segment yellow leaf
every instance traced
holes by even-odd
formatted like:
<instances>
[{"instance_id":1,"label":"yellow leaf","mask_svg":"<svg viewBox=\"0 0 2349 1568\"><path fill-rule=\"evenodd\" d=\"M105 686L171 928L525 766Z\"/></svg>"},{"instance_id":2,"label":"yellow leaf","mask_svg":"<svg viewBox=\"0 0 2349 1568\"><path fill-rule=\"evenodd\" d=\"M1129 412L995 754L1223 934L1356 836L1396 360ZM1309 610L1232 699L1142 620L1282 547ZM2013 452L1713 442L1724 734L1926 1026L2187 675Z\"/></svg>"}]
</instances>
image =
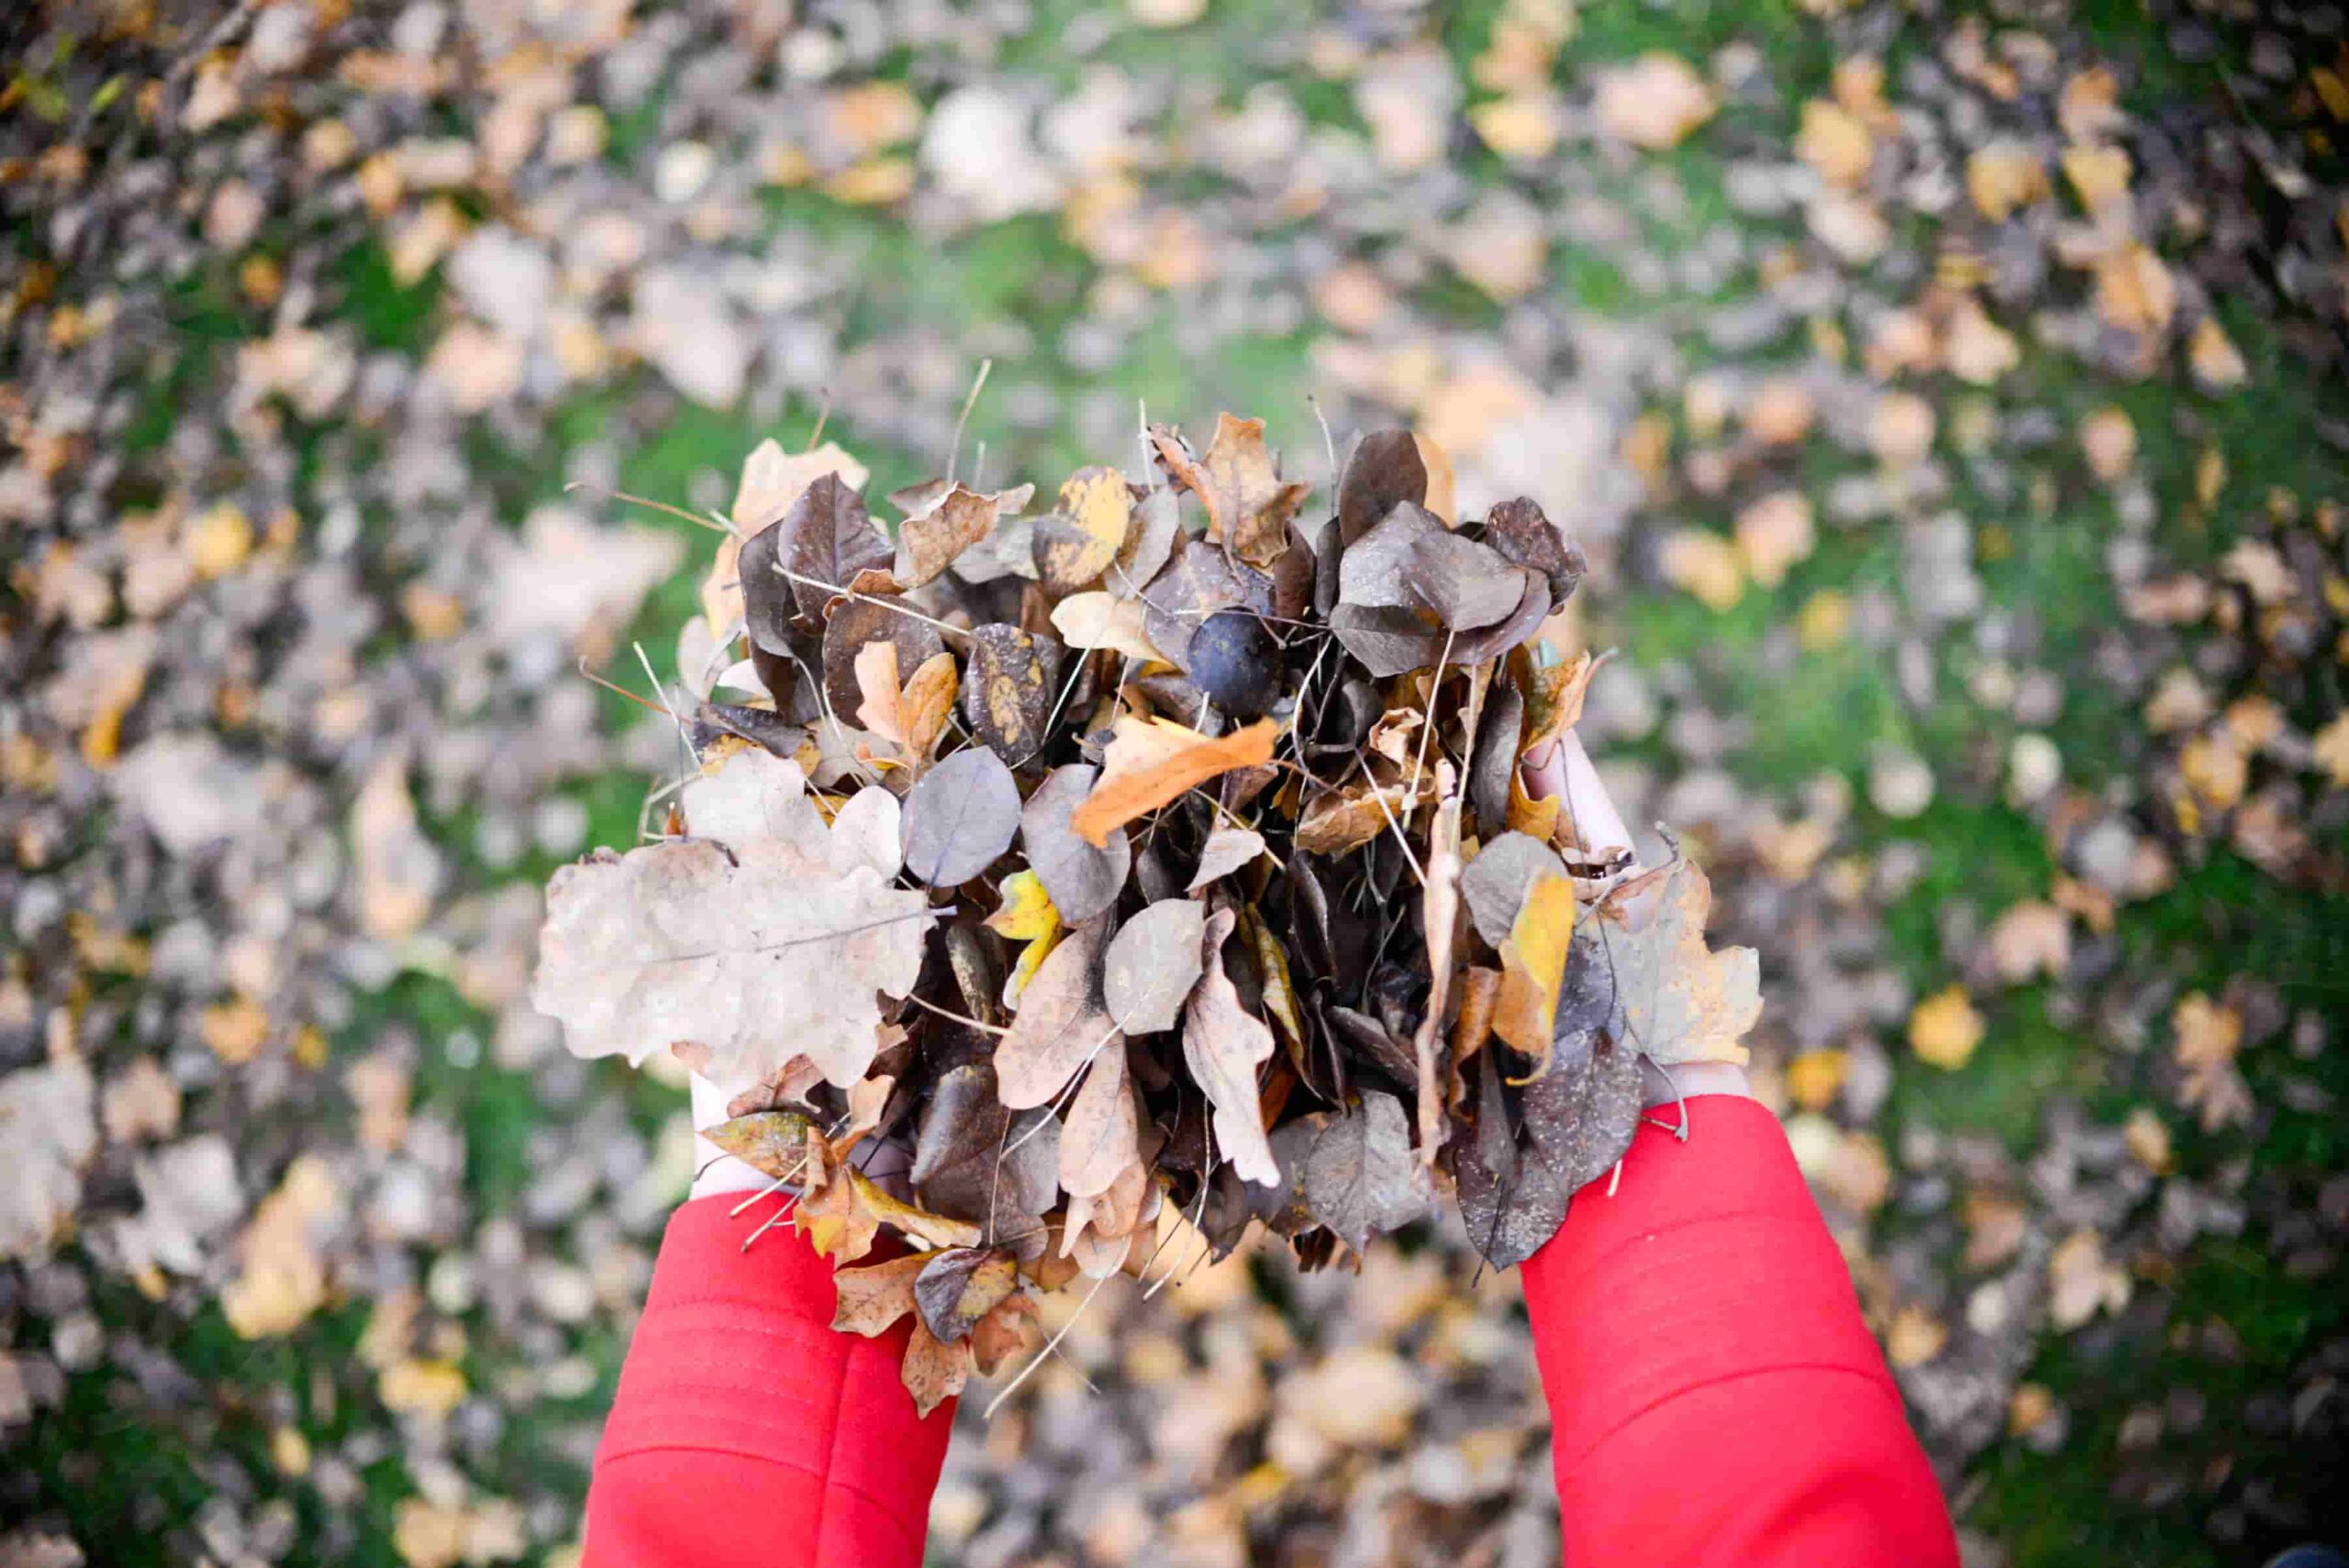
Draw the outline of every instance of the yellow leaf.
<instances>
[{"instance_id":1,"label":"yellow leaf","mask_svg":"<svg viewBox=\"0 0 2349 1568\"><path fill-rule=\"evenodd\" d=\"M1001 906L984 922L988 929L1014 941L1031 941L1049 937L1061 929L1061 916L1035 871L1025 869L1006 878L1001 886Z\"/></svg>"},{"instance_id":2,"label":"yellow leaf","mask_svg":"<svg viewBox=\"0 0 2349 1568\"><path fill-rule=\"evenodd\" d=\"M2046 172L2038 152L2014 140L1997 140L1980 149L1969 157L1966 169L1967 191L1979 213L1994 221L2003 221L2018 208L2048 195L2049 186Z\"/></svg>"},{"instance_id":3,"label":"yellow leaf","mask_svg":"<svg viewBox=\"0 0 2349 1568\"><path fill-rule=\"evenodd\" d=\"M1954 1072L1965 1064L1984 1037L1985 1024L1961 985L1953 984L1916 1006L1908 1027L1910 1046L1921 1061Z\"/></svg>"},{"instance_id":4,"label":"yellow leaf","mask_svg":"<svg viewBox=\"0 0 2349 1568\"><path fill-rule=\"evenodd\" d=\"M2247 366L2243 355L2214 318L2206 317L2195 326L2188 343L2189 364L2196 377L2205 386L2214 390L2230 390L2241 386L2247 379Z\"/></svg>"},{"instance_id":5,"label":"yellow leaf","mask_svg":"<svg viewBox=\"0 0 2349 1568\"><path fill-rule=\"evenodd\" d=\"M1552 1045L1557 1002L1575 920L1575 902L1569 878L1546 872L1529 885L1507 940L1500 947L1504 975L1494 1018L1494 1029L1503 1040L1536 1062L1532 1077L1546 1071Z\"/></svg>"},{"instance_id":6,"label":"yellow leaf","mask_svg":"<svg viewBox=\"0 0 2349 1568\"><path fill-rule=\"evenodd\" d=\"M1007 878L1002 886L1003 904L985 923L1008 940L1025 943L1004 989L1006 1005L1015 1005L1041 963L1057 944L1063 927L1059 913L1034 871L1021 871Z\"/></svg>"},{"instance_id":7,"label":"yellow leaf","mask_svg":"<svg viewBox=\"0 0 2349 1568\"><path fill-rule=\"evenodd\" d=\"M1737 549L1727 539L1700 528L1687 527L1676 530L1664 543L1659 562L1667 580L1692 594L1710 610L1722 613L1734 606L1744 592L1745 571Z\"/></svg>"},{"instance_id":8,"label":"yellow leaf","mask_svg":"<svg viewBox=\"0 0 2349 1568\"><path fill-rule=\"evenodd\" d=\"M384 1368L378 1379L378 1396L386 1407L398 1414L422 1416L431 1419L444 1418L465 1397L468 1385L462 1372L451 1362L403 1359Z\"/></svg>"},{"instance_id":9,"label":"yellow leaf","mask_svg":"<svg viewBox=\"0 0 2349 1568\"><path fill-rule=\"evenodd\" d=\"M1522 161L1544 158L1556 147L1561 130L1555 108L1549 97L1531 94L1517 94L1473 107L1468 117L1478 135L1496 153L1506 159Z\"/></svg>"},{"instance_id":10,"label":"yellow leaf","mask_svg":"<svg viewBox=\"0 0 2349 1568\"><path fill-rule=\"evenodd\" d=\"M2130 155L2124 148L2109 145L2076 145L2066 149L2061 159L2064 172L2084 208L2092 214L2127 196L2132 169Z\"/></svg>"},{"instance_id":11,"label":"yellow leaf","mask_svg":"<svg viewBox=\"0 0 2349 1568\"><path fill-rule=\"evenodd\" d=\"M1056 517L1074 527L1050 535L1039 532L1039 563L1048 585L1060 594L1070 594L1098 579L1115 558L1128 533L1133 504L1125 476L1118 469L1096 466L1079 470L1062 485Z\"/></svg>"},{"instance_id":12,"label":"yellow leaf","mask_svg":"<svg viewBox=\"0 0 2349 1568\"><path fill-rule=\"evenodd\" d=\"M1805 103L1796 145L1797 153L1831 184L1855 186L1865 181L1873 157L1873 139L1866 123L1856 115L1831 101L1820 99Z\"/></svg>"},{"instance_id":13,"label":"yellow leaf","mask_svg":"<svg viewBox=\"0 0 2349 1568\"><path fill-rule=\"evenodd\" d=\"M1785 1071L1788 1095L1805 1110L1824 1110L1840 1092L1848 1071L1848 1053L1839 1048L1827 1048L1802 1052L1791 1061Z\"/></svg>"},{"instance_id":14,"label":"yellow leaf","mask_svg":"<svg viewBox=\"0 0 2349 1568\"><path fill-rule=\"evenodd\" d=\"M2349 710L2335 716L2311 737L2311 758L2326 771L2334 787L2349 787Z\"/></svg>"}]
</instances>

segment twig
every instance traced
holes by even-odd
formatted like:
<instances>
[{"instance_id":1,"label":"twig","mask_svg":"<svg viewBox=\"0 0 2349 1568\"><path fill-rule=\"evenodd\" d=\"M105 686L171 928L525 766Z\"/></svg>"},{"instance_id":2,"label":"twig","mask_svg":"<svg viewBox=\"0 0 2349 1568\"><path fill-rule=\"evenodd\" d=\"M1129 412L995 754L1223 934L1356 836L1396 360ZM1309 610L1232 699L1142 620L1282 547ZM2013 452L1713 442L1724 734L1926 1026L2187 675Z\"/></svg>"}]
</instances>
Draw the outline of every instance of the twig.
<instances>
[{"instance_id":1,"label":"twig","mask_svg":"<svg viewBox=\"0 0 2349 1568\"><path fill-rule=\"evenodd\" d=\"M654 672L640 642L637 641L631 645L648 679L661 701L662 709L671 717L675 725L681 743L697 768L705 766L701 754L693 742L685 723L667 696L665 687Z\"/></svg>"},{"instance_id":2,"label":"twig","mask_svg":"<svg viewBox=\"0 0 2349 1568\"><path fill-rule=\"evenodd\" d=\"M1009 1030L1006 1027L988 1024L971 1017L952 1011L930 1002L918 995L910 995L905 999L930 1012L973 1029L1000 1037L1008 1034Z\"/></svg>"},{"instance_id":3,"label":"twig","mask_svg":"<svg viewBox=\"0 0 2349 1568\"><path fill-rule=\"evenodd\" d=\"M819 389L819 407L815 425L808 438L806 450L812 451L819 443L832 408L832 393L828 385Z\"/></svg>"},{"instance_id":4,"label":"twig","mask_svg":"<svg viewBox=\"0 0 2349 1568\"><path fill-rule=\"evenodd\" d=\"M648 963L687 962L723 956L732 953L751 953L778 951L840 940L907 921L947 917L958 912L952 905L878 919L839 930L744 948L672 955L647 960Z\"/></svg>"},{"instance_id":5,"label":"twig","mask_svg":"<svg viewBox=\"0 0 2349 1568\"><path fill-rule=\"evenodd\" d=\"M701 516L662 502L584 481L570 481L563 486L566 494L583 490L596 491L608 497L640 506L672 516L703 528L732 534L738 531L729 524L717 523Z\"/></svg>"},{"instance_id":6,"label":"twig","mask_svg":"<svg viewBox=\"0 0 2349 1568\"><path fill-rule=\"evenodd\" d=\"M577 673L591 683L652 712L674 717L674 712L662 705L657 705L588 670L585 655L582 653L577 662Z\"/></svg>"},{"instance_id":7,"label":"twig","mask_svg":"<svg viewBox=\"0 0 2349 1568\"><path fill-rule=\"evenodd\" d=\"M956 422L945 476L950 485L954 481L961 442L966 422L991 373L992 361L990 358L983 361Z\"/></svg>"},{"instance_id":8,"label":"twig","mask_svg":"<svg viewBox=\"0 0 2349 1568\"><path fill-rule=\"evenodd\" d=\"M852 599L862 600L924 623L942 632L958 637L970 638L971 632L882 597L864 594L858 590L793 572L777 562L774 570L791 582L818 588Z\"/></svg>"},{"instance_id":9,"label":"twig","mask_svg":"<svg viewBox=\"0 0 2349 1568\"><path fill-rule=\"evenodd\" d=\"M1334 498L1340 477L1330 428L1317 396L1308 393L1306 399L1315 415L1324 439L1325 450L1330 469L1330 481L1334 505Z\"/></svg>"},{"instance_id":10,"label":"twig","mask_svg":"<svg viewBox=\"0 0 2349 1568\"><path fill-rule=\"evenodd\" d=\"M1074 1327L1113 1273L1097 1279L1074 1314L1054 1333L1036 1357L992 1400L984 1413L990 1419L1003 1402L1011 1396L1043 1362L1054 1353L1062 1340Z\"/></svg>"}]
</instances>

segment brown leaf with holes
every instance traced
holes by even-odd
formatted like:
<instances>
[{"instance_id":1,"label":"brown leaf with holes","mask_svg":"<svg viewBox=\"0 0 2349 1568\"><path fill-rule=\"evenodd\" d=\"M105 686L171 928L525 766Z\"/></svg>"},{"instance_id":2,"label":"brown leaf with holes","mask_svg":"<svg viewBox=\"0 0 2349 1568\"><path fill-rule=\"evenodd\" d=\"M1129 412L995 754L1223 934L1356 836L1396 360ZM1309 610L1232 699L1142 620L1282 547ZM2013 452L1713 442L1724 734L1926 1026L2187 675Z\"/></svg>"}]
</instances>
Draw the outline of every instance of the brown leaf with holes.
<instances>
[{"instance_id":1,"label":"brown leaf with holes","mask_svg":"<svg viewBox=\"0 0 2349 1568\"><path fill-rule=\"evenodd\" d=\"M915 1283L929 1261L928 1254L915 1254L864 1267L837 1269L834 1277L837 1298L832 1328L869 1338L881 1334L916 1308Z\"/></svg>"},{"instance_id":2,"label":"brown leaf with holes","mask_svg":"<svg viewBox=\"0 0 2349 1568\"><path fill-rule=\"evenodd\" d=\"M927 1418L941 1404L960 1395L973 1369L972 1348L965 1342L943 1343L927 1327L917 1321L901 1364L901 1380L913 1398L918 1415Z\"/></svg>"},{"instance_id":3,"label":"brown leaf with holes","mask_svg":"<svg viewBox=\"0 0 2349 1568\"><path fill-rule=\"evenodd\" d=\"M1305 484L1283 484L1264 440L1264 424L1260 418L1241 419L1224 412L1204 457L1196 456L1177 433L1164 426L1152 427L1152 440L1171 479L1198 496L1208 513L1208 539L1223 543L1231 553L1257 568L1269 568L1287 548L1286 526L1311 488Z\"/></svg>"},{"instance_id":4,"label":"brown leaf with holes","mask_svg":"<svg viewBox=\"0 0 2349 1568\"><path fill-rule=\"evenodd\" d=\"M997 516L996 497L978 494L957 483L927 509L907 517L900 526L892 574L896 588L907 590L928 584L944 573L963 552L987 538L994 529Z\"/></svg>"}]
</instances>

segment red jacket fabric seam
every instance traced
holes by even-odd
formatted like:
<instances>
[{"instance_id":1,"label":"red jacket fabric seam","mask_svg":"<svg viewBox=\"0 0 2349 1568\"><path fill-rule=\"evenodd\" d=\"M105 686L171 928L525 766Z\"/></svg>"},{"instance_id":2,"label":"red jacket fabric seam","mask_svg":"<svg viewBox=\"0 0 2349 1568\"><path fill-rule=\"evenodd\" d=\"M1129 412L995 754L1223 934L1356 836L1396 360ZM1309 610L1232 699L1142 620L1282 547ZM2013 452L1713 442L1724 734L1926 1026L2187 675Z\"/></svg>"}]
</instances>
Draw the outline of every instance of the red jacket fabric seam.
<instances>
[{"instance_id":1,"label":"red jacket fabric seam","mask_svg":"<svg viewBox=\"0 0 2349 1568\"><path fill-rule=\"evenodd\" d=\"M811 1478L819 1484L827 1495L836 1489L865 1501L918 1551L926 1543L927 1523L917 1532L908 1514L896 1504L850 1481L771 1455L718 1444L663 1443L644 1446L597 1460L596 1471L627 1459L662 1453L701 1453L746 1460ZM818 1562L822 1562L822 1538L819 1530Z\"/></svg>"},{"instance_id":2,"label":"red jacket fabric seam","mask_svg":"<svg viewBox=\"0 0 2349 1568\"><path fill-rule=\"evenodd\" d=\"M1906 1414L1897 1389L1887 1375L1874 1374L1863 1368L1834 1362L1793 1362L1745 1368L1680 1385L1620 1416L1598 1436L1586 1440L1572 1463L1556 1465L1555 1473L1560 1485L1611 1439L1642 1418L1701 1390L1761 1376L1795 1373L1831 1372L1855 1377L1886 1398L1906 1427Z\"/></svg>"}]
</instances>

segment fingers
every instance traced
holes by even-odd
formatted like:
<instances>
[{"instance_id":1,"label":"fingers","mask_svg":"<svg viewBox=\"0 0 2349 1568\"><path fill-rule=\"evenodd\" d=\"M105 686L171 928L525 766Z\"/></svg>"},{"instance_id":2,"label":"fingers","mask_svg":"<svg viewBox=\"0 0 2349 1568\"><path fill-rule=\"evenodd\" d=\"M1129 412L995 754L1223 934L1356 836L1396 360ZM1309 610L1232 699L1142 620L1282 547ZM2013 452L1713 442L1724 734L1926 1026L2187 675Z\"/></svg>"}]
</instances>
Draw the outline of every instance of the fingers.
<instances>
[{"instance_id":1,"label":"fingers","mask_svg":"<svg viewBox=\"0 0 2349 1568\"><path fill-rule=\"evenodd\" d=\"M1520 762L1520 781L1528 797L1536 800L1563 795L1564 815L1589 859L1605 862L1619 851L1627 857L1633 850L1633 840L1576 735L1571 731L1528 752Z\"/></svg>"},{"instance_id":2,"label":"fingers","mask_svg":"<svg viewBox=\"0 0 2349 1568\"><path fill-rule=\"evenodd\" d=\"M726 1153L702 1133L728 1119L726 1109L730 1095L718 1085L696 1072L690 1076L690 1092L695 1140L696 1173L689 1196L696 1198L719 1193L755 1192L770 1184L770 1179L739 1159Z\"/></svg>"}]
</instances>

